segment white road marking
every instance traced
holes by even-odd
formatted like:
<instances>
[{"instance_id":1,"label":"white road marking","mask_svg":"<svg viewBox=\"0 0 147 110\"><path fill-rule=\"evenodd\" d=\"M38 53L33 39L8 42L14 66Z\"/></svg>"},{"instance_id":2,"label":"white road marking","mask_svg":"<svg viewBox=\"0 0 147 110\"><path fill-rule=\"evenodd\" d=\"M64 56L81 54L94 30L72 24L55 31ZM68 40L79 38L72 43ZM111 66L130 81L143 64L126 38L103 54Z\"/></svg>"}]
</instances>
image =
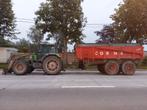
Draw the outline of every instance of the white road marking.
<instances>
[{"instance_id":1,"label":"white road marking","mask_svg":"<svg viewBox=\"0 0 147 110\"><path fill-rule=\"evenodd\" d=\"M117 86L61 86L61 88L64 88L62 89L67 88L115 88Z\"/></svg>"}]
</instances>

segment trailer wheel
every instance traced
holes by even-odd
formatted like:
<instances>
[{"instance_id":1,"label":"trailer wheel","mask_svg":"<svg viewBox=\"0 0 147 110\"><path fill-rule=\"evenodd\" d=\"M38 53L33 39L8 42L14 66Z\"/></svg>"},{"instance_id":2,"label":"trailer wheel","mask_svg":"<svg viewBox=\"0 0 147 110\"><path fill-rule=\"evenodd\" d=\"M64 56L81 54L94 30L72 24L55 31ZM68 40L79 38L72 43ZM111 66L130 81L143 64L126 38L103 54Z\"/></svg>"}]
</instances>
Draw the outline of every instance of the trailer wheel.
<instances>
[{"instance_id":1,"label":"trailer wheel","mask_svg":"<svg viewBox=\"0 0 147 110\"><path fill-rule=\"evenodd\" d=\"M97 68L100 73L105 74L104 67L104 65L97 65Z\"/></svg>"},{"instance_id":2,"label":"trailer wheel","mask_svg":"<svg viewBox=\"0 0 147 110\"><path fill-rule=\"evenodd\" d=\"M62 68L62 64L60 59L54 56L49 56L51 57L47 57L43 62L43 68L44 72L48 75L55 75L59 74Z\"/></svg>"},{"instance_id":3,"label":"trailer wheel","mask_svg":"<svg viewBox=\"0 0 147 110\"><path fill-rule=\"evenodd\" d=\"M107 62L104 66L104 70L107 75L114 75L118 74L119 70L119 64L115 61L111 61Z\"/></svg>"},{"instance_id":4,"label":"trailer wheel","mask_svg":"<svg viewBox=\"0 0 147 110\"><path fill-rule=\"evenodd\" d=\"M27 72L28 68L27 64L23 61L17 61L13 64L12 69L15 75L25 75Z\"/></svg>"},{"instance_id":5,"label":"trailer wheel","mask_svg":"<svg viewBox=\"0 0 147 110\"><path fill-rule=\"evenodd\" d=\"M125 75L134 75L135 74L136 66L132 61L127 61L123 63L122 66L122 70Z\"/></svg>"}]
</instances>

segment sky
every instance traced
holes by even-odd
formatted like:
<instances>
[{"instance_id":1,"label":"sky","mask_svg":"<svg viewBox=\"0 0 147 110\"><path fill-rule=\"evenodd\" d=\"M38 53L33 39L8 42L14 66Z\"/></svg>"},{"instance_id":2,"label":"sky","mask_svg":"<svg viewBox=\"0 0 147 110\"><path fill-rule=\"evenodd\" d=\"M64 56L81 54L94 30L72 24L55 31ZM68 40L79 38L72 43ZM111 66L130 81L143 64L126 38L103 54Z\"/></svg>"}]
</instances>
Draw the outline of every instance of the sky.
<instances>
[{"instance_id":1,"label":"sky","mask_svg":"<svg viewBox=\"0 0 147 110\"><path fill-rule=\"evenodd\" d=\"M87 19L88 22L83 33L87 36L84 40L84 42L89 43L95 43L96 39L98 39L94 32L99 30L102 29L103 24L108 24L112 22L110 18L109 18L114 12L114 10L122 0L84 0L84 2L82 4L84 14ZM32 20L35 18L35 14L34 14L37 9L38 11L41 2L45 2L47 0L12 0L13 5L13 9L18 22L17 23L17 30L21 33L17 36L20 38L27 38L27 34L29 31L29 29L33 24L31 20ZM97 25L87 25L89 24L99 24ZM21 22L23 21L30 21L28 22ZM26 19L28 20L23 20Z\"/></svg>"},{"instance_id":2,"label":"sky","mask_svg":"<svg viewBox=\"0 0 147 110\"><path fill-rule=\"evenodd\" d=\"M109 24L113 21L110 18L110 16L114 13L114 9L117 8L119 3L123 1L121 0L84 0L84 2L82 6L83 7L83 11L85 15L86 18L87 16L87 20L88 22L84 32L84 33L87 37L83 40L87 43L94 43L98 38L95 34L94 32L102 29L103 25ZM87 25L89 24L99 24L97 25L93 25L95 26Z\"/></svg>"}]
</instances>

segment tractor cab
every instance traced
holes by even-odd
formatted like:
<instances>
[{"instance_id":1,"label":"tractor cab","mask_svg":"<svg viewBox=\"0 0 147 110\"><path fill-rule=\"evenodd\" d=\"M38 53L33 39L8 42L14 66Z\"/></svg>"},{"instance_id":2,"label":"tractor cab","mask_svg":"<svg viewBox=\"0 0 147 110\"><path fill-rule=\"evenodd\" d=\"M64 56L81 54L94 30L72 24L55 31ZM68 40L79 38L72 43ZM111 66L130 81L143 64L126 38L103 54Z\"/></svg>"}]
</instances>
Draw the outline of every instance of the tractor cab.
<instances>
[{"instance_id":1,"label":"tractor cab","mask_svg":"<svg viewBox=\"0 0 147 110\"><path fill-rule=\"evenodd\" d=\"M45 54L50 53L57 53L56 50L55 45L51 44L50 45L46 44L41 44L38 52L41 53Z\"/></svg>"},{"instance_id":2,"label":"tractor cab","mask_svg":"<svg viewBox=\"0 0 147 110\"><path fill-rule=\"evenodd\" d=\"M57 54L57 52L55 46L56 45L50 44L41 44L38 48L38 50L37 48L34 52L33 50L32 57L33 61L38 61L42 59L45 55L53 54Z\"/></svg>"}]
</instances>

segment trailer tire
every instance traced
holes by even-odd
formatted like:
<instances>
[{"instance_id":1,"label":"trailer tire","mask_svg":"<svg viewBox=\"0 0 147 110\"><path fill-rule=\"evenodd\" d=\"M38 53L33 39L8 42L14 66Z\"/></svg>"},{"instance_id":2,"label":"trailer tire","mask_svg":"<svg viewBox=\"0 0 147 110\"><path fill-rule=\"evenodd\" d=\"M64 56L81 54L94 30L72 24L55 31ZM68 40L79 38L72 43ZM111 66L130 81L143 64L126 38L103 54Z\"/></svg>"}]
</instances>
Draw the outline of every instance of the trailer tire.
<instances>
[{"instance_id":1,"label":"trailer tire","mask_svg":"<svg viewBox=\"0 0 147 110\"><path fill-rule=\"evenodd\" d=\"M43 68L44 72L48 75L56 75L60 73L62 68L62 63L60 59L61 58L59 58L55 56L50 56L46 58L43 62Z\"/></svg>"},{"instance_id":2,"label":"trailer tire","mask_svg":"<svg viewBox=\"0 0 147 110\"><path fill-rule=\"evenodd\" d=\"M26 63L23 61L15 61L15 62L12 67L12 69L15 75L25 75L26 74L28 70L28 66L27 63Z\"/></svg>"},{"instance_id":3,"label":"trailer tire","mask_svg":"<svg viewBox=\"0 0 147 110\"><path fill-rule=\"evenodd\" d=\"M104 66L104 70L107 75L117 75L119 72L119 64L115 61L108 61Z\"/></svg>"},{"instance_id":4,"label":"trailer tire","mask_svg":"<svg viewBox=\"0 0 147 110\"><path fill-rule=\"evenodd\" d=\"M134 63L131 61L127 61L123 63L122 66L122 70L123 74L128 75L134 75L135 73L136 67L135 63Z\"/></svg>"}]
</instances>

